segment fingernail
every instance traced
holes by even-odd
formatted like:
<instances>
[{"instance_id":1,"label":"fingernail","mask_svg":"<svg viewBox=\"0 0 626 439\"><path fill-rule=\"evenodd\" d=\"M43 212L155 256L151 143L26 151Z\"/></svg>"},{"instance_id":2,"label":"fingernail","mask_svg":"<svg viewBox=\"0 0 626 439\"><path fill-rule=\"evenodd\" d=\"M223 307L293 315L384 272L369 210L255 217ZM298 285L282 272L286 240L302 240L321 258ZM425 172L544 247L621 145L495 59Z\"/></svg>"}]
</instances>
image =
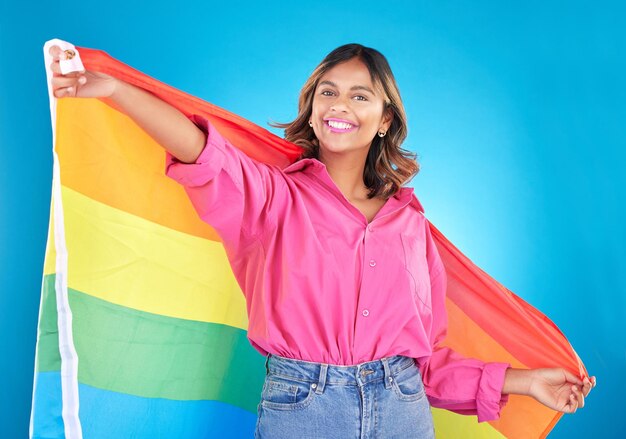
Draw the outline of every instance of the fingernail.
<instances>
[{"instance_id":1,"label":"fingernail","mask_svg":"<svg viewBox=\"0 0 626 439\"><path fill-rule=\"evenodd\" d=\"M86 81L86 77L80 77L78 81L80 84L84 84Z\"/></svg>"}]
</instances>

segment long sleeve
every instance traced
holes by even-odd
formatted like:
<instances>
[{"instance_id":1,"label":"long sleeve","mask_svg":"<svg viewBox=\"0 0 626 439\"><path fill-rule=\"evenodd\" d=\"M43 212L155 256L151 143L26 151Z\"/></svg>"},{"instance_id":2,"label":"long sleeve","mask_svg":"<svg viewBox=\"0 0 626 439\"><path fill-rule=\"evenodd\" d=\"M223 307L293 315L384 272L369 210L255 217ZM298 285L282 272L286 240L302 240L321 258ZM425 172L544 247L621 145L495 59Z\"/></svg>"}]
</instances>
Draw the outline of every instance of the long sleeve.
<instances>
[{"instance_id":1,"label":"long sleeve","mask_svg":"<svg viewBox=\"0 0 626 439\"><path fill-rule=\"evenodd\" d=\"M275 223L274 210L276 203L277 193L284 193L286 186L277 168L254 160L226 140L206 118L193 114L190 118L208 137L204 148L194 163L183 163L166 150L166 175L182 184L200 218L214 228L222 239L226 250L234 256L264 230L268 223Z\"/></svg>"},{"instance_id":2,"label":"long sleeve","mask_svg":"<svg viewBox=\"0 0 626 439\"><path fill-rule=\"evenodd\" d=\"M441 408L465 415L477 415L478 422L494 420L499 418L501 409L508 401L508 395L500 393L503 387L506 369L511 366L510 363L492 362L485 362L475 359L464 357L451 349L441 345L446 336L447 328L447 312L445 306L447 279L444 267L431 234L428 222L426 222L426 250L431 284L432 316L430 336L432 356L419 358L419 365L428 399L433 407Z\"/></svg>"}]
</instances>

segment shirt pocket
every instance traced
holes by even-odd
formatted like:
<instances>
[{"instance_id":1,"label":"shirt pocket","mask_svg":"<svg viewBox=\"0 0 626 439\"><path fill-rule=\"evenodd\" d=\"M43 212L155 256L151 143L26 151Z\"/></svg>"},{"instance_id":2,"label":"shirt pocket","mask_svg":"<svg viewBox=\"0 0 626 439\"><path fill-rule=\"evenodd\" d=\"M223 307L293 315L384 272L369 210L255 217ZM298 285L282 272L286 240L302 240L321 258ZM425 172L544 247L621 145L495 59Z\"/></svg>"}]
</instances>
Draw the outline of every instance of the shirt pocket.
<instances>
[{"instance_id":1,"label":"shirt pocket","mask_svg":"<svg viewBox=\"0 0 626 439\"><path fill-rule=\"evenodd\" d=\"M425 241L418 236L404 233L400 233L404 255L405 269L410 279L410 284L412 285L414 298L418 300L429 309L431 309L431 289L430 280L426 255Z\"/></svg>"}]
</instances>

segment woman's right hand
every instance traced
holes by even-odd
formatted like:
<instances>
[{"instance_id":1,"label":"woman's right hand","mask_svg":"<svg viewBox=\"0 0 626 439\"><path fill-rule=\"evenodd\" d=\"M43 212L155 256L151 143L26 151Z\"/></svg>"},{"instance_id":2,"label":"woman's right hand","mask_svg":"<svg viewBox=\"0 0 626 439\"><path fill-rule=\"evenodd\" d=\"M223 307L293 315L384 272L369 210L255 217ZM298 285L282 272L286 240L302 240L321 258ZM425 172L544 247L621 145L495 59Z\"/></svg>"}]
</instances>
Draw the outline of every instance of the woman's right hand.
<instances>
[{"instance_id":1,"label":"woman's right hand","mask_svg":"<svg viewBox=\"0 0 626 439\"><path fill-rule=\"evenodd\" d=\"M119 83L117 78L102 73L89 71L74 72L63 75L60 68L59 60L67 58L65 53L57 44L50 47L49 52L53 59L50 65L53 75L52 81L53 95L58 98L69 97L96 98L110 97L115 91Z\"/></svg>"},{"instance_id":2,"label":"woman's right hand","mask_svg":"<svg viewBox=\"0 0 626 439\"><path fill-rule=\"evenodd\" d=\"M66 56L64 51L57 45L52 45L49 50L52 60L50 68L53 73L51 83L54 97L109 98L107 104L111 104L113 108L129 117L142 129L160 145L170 152L173 156L186 163L194 163L206 145L207 135L183 113L175 107L151 92L118 78L100 72L86 71L74 72L63 75L60 69L60 60Z\"/></svg>"}]
</instances>

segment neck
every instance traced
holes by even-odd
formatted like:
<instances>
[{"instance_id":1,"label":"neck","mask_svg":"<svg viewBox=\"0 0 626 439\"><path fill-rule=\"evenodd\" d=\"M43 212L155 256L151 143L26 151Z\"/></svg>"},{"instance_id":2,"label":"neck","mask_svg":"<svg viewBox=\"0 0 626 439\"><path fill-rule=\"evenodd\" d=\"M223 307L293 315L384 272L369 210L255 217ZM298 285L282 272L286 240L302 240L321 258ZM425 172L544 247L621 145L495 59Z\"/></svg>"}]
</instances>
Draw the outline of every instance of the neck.
<instances>
[{"instance_id":1,"label":"neck","mask_svg":"<svg viewBox=\"0 0 626 439\"><path fill-rule=\"evenodd\" d=\"M347 199L352 200L365 200L369 191L364 182L363 177L367 151L365 151L365 155L356 153L350 154L340 154L326 153L323 157L320 150L320 156L319 160L324 163L331 178Z\"/></svg>"}]
</instances>

